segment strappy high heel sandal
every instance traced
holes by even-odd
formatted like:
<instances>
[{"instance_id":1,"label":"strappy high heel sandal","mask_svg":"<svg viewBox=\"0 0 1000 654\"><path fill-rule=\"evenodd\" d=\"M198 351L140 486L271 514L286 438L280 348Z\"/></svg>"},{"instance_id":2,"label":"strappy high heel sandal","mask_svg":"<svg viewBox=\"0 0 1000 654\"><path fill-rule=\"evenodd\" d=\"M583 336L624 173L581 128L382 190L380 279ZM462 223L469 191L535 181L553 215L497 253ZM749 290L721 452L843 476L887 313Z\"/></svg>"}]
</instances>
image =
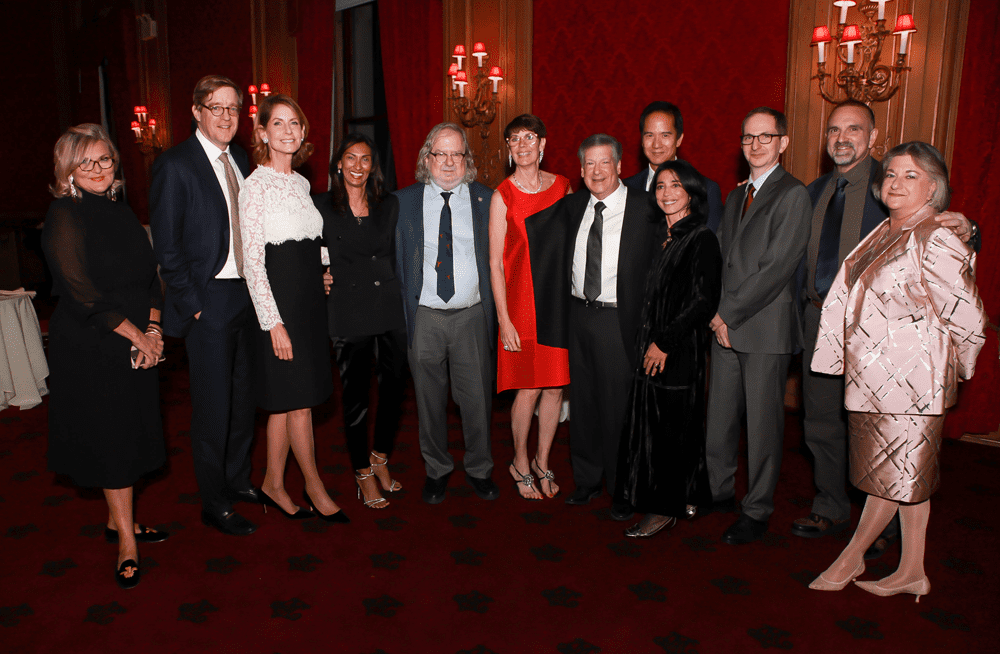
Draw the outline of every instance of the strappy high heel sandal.
<instances>
[{"instance_id":1,"label":"strappy high heel sandal","mask_svg":"<svg viewBox=\"0 0 1000 654\"><path fill-rule=\"evenodd\" d=\"M550 489L555 481L555 476L552 470L543 470L537 462L537 457L531 461L531 469L537 474L540 490L542 481L548 481ZM557 496L561 493L561 489L552 494L552 495L542 492L545 496L551 499Z\"/></svg>"},{"instance_id":2,"label":"strappy high heel sandal","mask_svg":"<svg viewBox=\"0 0 1000 654\"><path fill-rule=\"evenodd\" d=\"M529 497L524 494L519 487L523 485L526 491L530 491L541 492L534 487L534 477L530 471L526 474L521 474L512 461L509 465L509 470L515 481L514 485L515 489L523 499L530 501L538 501L542 498Z\"/></svg>"},{"instance_id":3,"label":"strappy high heel sandal","mask_svg":"<svg viewBox=\"0 0 1000 654\"><path fill-rule=\"evenodd\" d=\"M372 473L376 475L384 491L389 492L396 492L402 490L402 485L390 476L387 469L387 457L380 456L374 451L370 451L371 456L376 461L370 461L370 466ZM378 474L377 468L384 468L386 472L382 475ZM388 484L386 483L385 478L389 479Z\"/></svg>"},{"instance_id":4,"label":"strappy high heel sandal","mask_svg":"<svg viewBox=\"0 0 1000 654\"><path fill-rule=\"evenodd\" d=\"M355 477L358 487L358 499L360 500L364 497L364 503L366 507L374 509L384 509L390 504L384 497L380 496L372 499L368 499L367 496L363 496L363 492L361 486L361 482L376 475L373 470L365 474L356 472Z\"/></svg>"}]
</instances>

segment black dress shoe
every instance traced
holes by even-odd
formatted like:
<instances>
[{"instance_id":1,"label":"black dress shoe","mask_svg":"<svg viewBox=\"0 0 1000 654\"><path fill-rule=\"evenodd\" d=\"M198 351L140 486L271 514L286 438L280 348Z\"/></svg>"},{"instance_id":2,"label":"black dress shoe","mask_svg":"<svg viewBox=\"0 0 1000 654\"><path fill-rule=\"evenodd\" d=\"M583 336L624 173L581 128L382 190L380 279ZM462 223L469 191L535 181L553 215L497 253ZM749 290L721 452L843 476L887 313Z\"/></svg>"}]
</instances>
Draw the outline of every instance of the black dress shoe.
<instances>
[{"instance_id":1,"label":"black dress shoe","mask_svg":"<svg viewBox=\"0 0 1000 654\"><path fill-rule=\"evenodd\" d=\"M887 548L897 541L899 537L898 533L887 535L883 532L866 551L863 557L865 561L875 560L879 558L883 555Z\"/></svg>"},{"instance_id":2,"label":"black dress shoe","mask_svg":"<svg viewBox=\"0 0 1000 654\"><path fill-rule=\"evenodd\" d=\"M165 541L170 536L169 532L159 531L140 524L140 532L135 534L135 540L138 542L149 543L153 543ZM117 544L119 541L119 535L117 530L106 527L104 534L107 542Z\"/></svg>"},{"instance_id":3,"label":"black dress shoe","mask_svg":"<svg viewBox=\"0 0 1000 654\"><path fill-rule=\"evenodd\" d=\"M564 503L571 505L586 505L593 499L597 497L601 494L601 486L589 487L578 486L566 499Z\"/></svg>"},{"instance_id":4,"label":"black dress shoe","mask_svg":"<svg viewBox=\"0 0 1000 654\"><path fill-rule=\"evenodd\" d=\"M265 504L262 496L262 492L259 488L251 486L250 488L243 490L228 489L226 495L231 502L246 502L256 504Z\"/></svg>"},{"instance_id":5,"label":"black dress shoe","mask_svg":"<svg viewBox=\"0 0 1000 654\"><path fill-rule=\"evenodd\" d=\"M137 586L141 578L141 572L137 562L132 559L127 559L120 564L116 569L116 575L115 577L117 585L122 589L131 589ZM133 568L133 574L129 577L124 576L128 568Z\"/></svg>"},{"instance_id":6,"label":"black dress shoe","mask_svg":"<svg viewBox=\"0 0 1000 654\"><path fill-rule=\"evenodd\" d=\"M426 477L424 487L422 493L422 497L423 501L429 504L438 504L444 501L450 473L438 478Z\"/></svg>"},{"instance_id":7,"label":"black dress shoe","mask_svg":"<svg viewBox=\"0 0 1000 654\"><path fill-rule=\"evenodd\" d=\"M838 533L850 526L850 519L835 521L815 513L811 513L808 517L798 519L794 521L791 530L792 534L802 537L816 539L824 536Z\"/></svg>"},{"instance_id":8,"label":"black dress shoe","mask_svg":"<svg viewBox=\"0 0 1000 654\"><path fill-rule=\"evenodd\" d=\"M610 508L610 517L616 521L629 521L634 515L634 511L631 505L626 503L622 503L615 501Z\"/></svg>"},{"instance_id":9,"label":"black dress shoe","mask_svg":"<svg viewBox=\"0 0 1000 654\"><path fill-rule=\"evenodd\" d=\"M488 475L486 478L477 478L466 473L466 479L473 489L478 497L485 500L496 500L499 496L499 488Z\"/></svg>"},{"instance_id":10,"label":"black dress shoe","mask_svg":"<svg viewBox=\"0 0 1000 654\"><path fill-rule=\"evenodd\" d=\"M207 526L213 527L224 534L231 535L249 535L253 533L257 530L257 526L233 510L219 514L214 514L206 510L202 510L201 515L202 522Z\"/></svg>"},{"instance_id":11,"label":"black dress shoe","mask_svg":"<svg viewBox=\"0 0 1000 654\"><path fill-rule=\"evenodd\" d=\"M724 543L732 545L745 544L761 540L766 533L768 526L767 522L759 521L751 518L742 512L737 519L724 533L721 540Z\"/></svg>"}]
</instances>

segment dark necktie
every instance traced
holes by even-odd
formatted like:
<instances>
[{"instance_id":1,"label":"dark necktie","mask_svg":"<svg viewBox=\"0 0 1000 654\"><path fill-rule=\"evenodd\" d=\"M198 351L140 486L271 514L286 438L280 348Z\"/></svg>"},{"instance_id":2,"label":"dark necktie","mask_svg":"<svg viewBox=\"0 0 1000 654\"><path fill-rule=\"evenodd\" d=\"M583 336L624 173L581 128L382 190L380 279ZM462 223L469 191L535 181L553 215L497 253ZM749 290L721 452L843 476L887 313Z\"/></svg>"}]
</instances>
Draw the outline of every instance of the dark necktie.
<instances>
[{"instance_id":1,"label":"dark necktie","mask_svg":"<svg viewBox=\"0 0 1000 654\"><path fill-rule=\"evenodd\" d=\"M846 178L840 176L837 180L837 186L829 202L825 214L820 237L816 265L814 287L820 298L824 298L832 284L838 270L841 228L843 220L846 194L845 189L848 182Z\"/></svg>"},{"instance_id":2,"label":"dark necktie","mask_svg":"<svg viewBox=\"0 0 1000 654\"><path fill-rule=\"evenodd\" d=\"M602 287L602 244L603 222L603 211L606 206L603 202L597 202L594 206L594 219L589 231L587 242L585 273L583 292L587 301L594 301L601 295Z\"/></svg>"},{"instance_id":3,"label":"dark necktie","mask_svg":"<svg viewBox=\"0 0 1000 654\"><path fill-rule=\"evenodd\" d=\"M749 186L746 196L745 201L741 215L741 220L744 218L749 209L752 204L755 191L755 187L752 182L747 184L748 188Z\"/></svg>"},{"instance_id":4,"label":"dark necktie","mask_svg":"<svg viewBox=\"0 0 1000 654\"><path fill-rule=\"evenodd\" d=\"M436 268L437 268L437 295L447 303L455 294L452 227L452 215L449 203L452 192L443 192L444 204L441 211L440 218L438 249Z\"/></svg>"}]
</instances>

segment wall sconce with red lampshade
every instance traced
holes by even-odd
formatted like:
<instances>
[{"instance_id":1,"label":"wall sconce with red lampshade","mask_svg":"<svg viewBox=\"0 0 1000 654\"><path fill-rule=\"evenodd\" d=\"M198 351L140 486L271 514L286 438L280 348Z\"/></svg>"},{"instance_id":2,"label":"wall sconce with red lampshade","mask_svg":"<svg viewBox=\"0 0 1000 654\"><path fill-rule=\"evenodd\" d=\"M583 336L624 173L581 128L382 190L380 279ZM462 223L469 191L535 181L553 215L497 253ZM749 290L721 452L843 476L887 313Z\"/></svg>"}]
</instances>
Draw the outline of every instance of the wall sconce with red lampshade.
<instances>
[{"instance_id":1,"label":"wall sconce with red lampshade","mask_svg":"<svg viewBox=\"0 0 1000 654\"><path fill-rule=\"evenodd\" d=\"M154 151L161 151L163 147L160 137L157 133L156 124L156 119L151 117L146 106L142 105L137 105L132 109L136 116L136 120L131 121L131 128L136 138L136 143L142 153L148 154Z\"/></svg>"},{"instance_id":2,"label":"wall sconce with red lampshade","mask_svg":"<svg viewBox=\"0 0 1000 654\"><path fill-rule=\"evenodd\" d=\"M481 42L475 42L472 49L472 57L476 59L476 71L470 80L470 71L463 70L463 62L467 57L465 45L460 44L455 46L452 56L456 61L449 64L446 74L451 80L451 94L449 99L453 109L466 128L479 127L483 130L481 136L485 142L488 138L490 124L495 120L498 104L499 82L504 79L500 66L490 66L484 62L489 57L485 44ZM469 94L465 93L469 85ZM492 93L490 89L492 82Z\"/></svg>"},{"instance_id":3,"label":"wall sconce with red lampshade","mask_svg":"<svg viewBox=\"0 0 1000 654\"><path fill-rule=\"evenodd\" d=\"M257 95L259 94L265 97L269 96L272 91L268 83L262 83L259 88L253 84L249 85L248 92L251 98L251 104L248 109L248 112L255 126L258 112L257 99Z\"/></svg>"},{"instance_id":4,"label":"wall sconce with red lampshade","mask_svg":"<svg viewBox=\"0 0 1000 654\"><path fill-rule=\"evenodd\" d=\"M830 103L837 104L850 98L867 104L889 100L898 90L904 72L911 69L905 65L909 34L917 31L912 14L897 15L896 28L890 31L886 26L885 5L894 0L836 0L832 3L839 8L839 20L834 38L829 27L822 25L814 28L811 44L817 46L817 74L811 79L818 79L819 94ZM880 62L886 39L894 35L900 35L900 46L892 66ZM866 20L860 23L847 24L848 10L855 5ZM839 44L829 65L832 72L827 72L827 47L835 38Z\"/></svg>"}]
</instances>

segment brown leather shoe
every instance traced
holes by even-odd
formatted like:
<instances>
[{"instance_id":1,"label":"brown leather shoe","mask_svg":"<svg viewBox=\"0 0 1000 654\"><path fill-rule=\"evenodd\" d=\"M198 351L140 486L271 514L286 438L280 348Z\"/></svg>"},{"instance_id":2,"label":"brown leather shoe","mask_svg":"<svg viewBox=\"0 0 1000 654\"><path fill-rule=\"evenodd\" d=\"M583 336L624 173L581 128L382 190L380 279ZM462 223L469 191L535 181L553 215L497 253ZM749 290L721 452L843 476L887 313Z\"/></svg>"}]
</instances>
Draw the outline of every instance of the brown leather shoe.
<instances>
[{"instance_id":1,"label":"brown leather shoe","mask_svg":"<svg viewBox=\"0 0 1000 654\"><path fill-rule=\"evenodd\" d=\"M819 538L828 535L837 533L847 528L851 524L849 519L838 521L834 521L814 513L811 513L808 517L795 520L790 531L795 535L806 538Z\"/></svg>"}]
</instances>

